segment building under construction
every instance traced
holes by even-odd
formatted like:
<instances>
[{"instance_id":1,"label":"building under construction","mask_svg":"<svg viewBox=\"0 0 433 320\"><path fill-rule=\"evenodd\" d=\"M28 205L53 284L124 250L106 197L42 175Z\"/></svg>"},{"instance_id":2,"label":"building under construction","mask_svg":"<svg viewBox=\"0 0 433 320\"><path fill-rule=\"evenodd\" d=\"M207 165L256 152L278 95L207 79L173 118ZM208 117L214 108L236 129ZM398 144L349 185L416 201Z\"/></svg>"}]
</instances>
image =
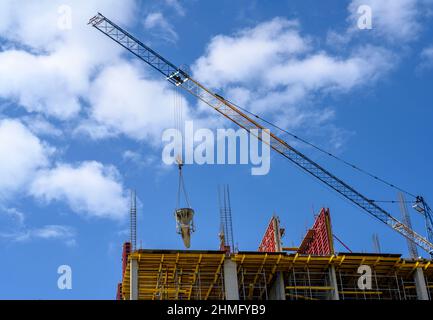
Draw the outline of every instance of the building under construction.
<instances>
[{"instance_id":1,"label":"building under construction","mask_svg":"<svg viewBox=\"0 0 433 320\"><path fill-rule=\"evenodd\" d=\"M221 210L222 231L220 235L221 243L219 251L181 251L135 250L135 233L131 233L131 243L124 245L122 282L118 288L118 299L203 299L252 300L281 299L304 300L336 299L427 300L431 298L433 283L431 261L417 258L415 249L410 249L412 260L404 259L399 255L381 254L378 237L374 237L377 254L334 253L333 238L338 240L332 232L329 209L322 209L313 225L297 248L283 248L281 240L283 233L277 217L273 217L256 252L242 252L234 249L229 206L229 192L225 187L222 197L227 208ZM412 244L433 255L433 211L422 196L418 196L380 178L308 142L221 96L194 78L187 69L174 64L99 12L88 21L90 25L163 76L169 83L208 106L236 126L245 129L251 136L267 145L284 159L313 177L351 203L404 237ZM427 237L416 232L412 227L405 209L402 222L382 206L381 202L363 194L297 149L286 139L287 135L303 143L393 189L403 192L412 198L411 204L426 220ZM185 192L186 206L180 208L180 200L175 211L178 232L182 235L185 247L189 248L191 233L195 230L193 222L194 211L189 204L182 178L182 157L178 160L179 174L179 194ZM182 120L178 114L175 119ZM270 132L269 127L273 128L274 132ZM131 224L135 226L135 218Z\"/></svg>"},{"instance_id":2,"label":"building under construction","mask_svg":"<svg viewBox=\"0 0 433 320\"><path fill-rule=\"evenodd\" d=\"M276 216L271 219L257 252L232 252L229 246L222 245L219 251L136 250L131 252L131 244L125 243L123 253L123 279L118 288L117 299L130 300L292 300L430 300L433 293L433 266L430 259L405 259L397 254L373 254L335 253L329 210L323 208L318 215L312 228L308 230L299 248L283 248L281 240L284 231L279 225L279 220Z\"/></svg>"}]
</instances>

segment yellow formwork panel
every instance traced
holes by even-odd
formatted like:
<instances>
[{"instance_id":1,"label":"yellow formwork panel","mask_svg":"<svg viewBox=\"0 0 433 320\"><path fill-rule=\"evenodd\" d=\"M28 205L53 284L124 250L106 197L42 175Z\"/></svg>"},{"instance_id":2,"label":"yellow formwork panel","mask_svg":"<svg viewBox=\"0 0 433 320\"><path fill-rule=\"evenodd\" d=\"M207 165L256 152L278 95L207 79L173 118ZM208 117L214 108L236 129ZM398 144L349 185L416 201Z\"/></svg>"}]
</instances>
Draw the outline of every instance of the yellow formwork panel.
<instances>
[{"instance_id":1,"label":"yellow formwork panel","mask_svg":"<svg viewBox=\"0 0 433 320\"><path fill-rule=\"evenodd\" d=\"M128 259L128 263L123 280L122 291L124 299L129 299L130 291L130 261L133 259L138 261L138 274L139 296L139 300L172 299L182 299L188 300L197 295L197 290L200 290L199 294L202 299L218 298L213 296L215 287L221 276L221 268L225 258L225 253L221 252L165 251L139 250L129 255Z\"/></svg>"}]
</instances>

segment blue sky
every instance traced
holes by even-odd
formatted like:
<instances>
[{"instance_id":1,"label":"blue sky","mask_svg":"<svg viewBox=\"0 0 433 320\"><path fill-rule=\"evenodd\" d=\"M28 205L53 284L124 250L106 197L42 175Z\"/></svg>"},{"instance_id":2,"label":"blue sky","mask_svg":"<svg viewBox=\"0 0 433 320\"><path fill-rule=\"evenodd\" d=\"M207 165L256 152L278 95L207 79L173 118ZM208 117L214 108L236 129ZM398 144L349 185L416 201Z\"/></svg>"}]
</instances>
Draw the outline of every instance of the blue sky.
<instances>
[{"instance_id":1,"label":"blue sky","mask_svg":"<svg viewBox=\"0 0 433 320\"><path fill-rule=\"evenodd\" d=\"M147 66L129 55L86 23L98 10L128 30L177 65L188 65L194 77L214 90L316 144L428 200L433 199L431 184L433 177L431 139L432 135L433 4L431 0L275 1L149 1L117 0L20 2L7 0L0 3L0 252L0 299L113 299L121 274L121 245L128 237L128 189L135 188L140 201L138 223L138 242L143 248L183 249L182 241L176 233L173 212L176 202L177 172L175 167L161 164L161 131L173 127L173 88ZM264 176L251 176L249 165L190 165L185 167L185 181L196 217L191 249L217 249L219 225L217 190L218 184L230 184L235 240L240 250L256 250L270 217L276 212L286 230L285 246L297 245L322 205L331 208L334 233L355 252L373 252L372 234L378 232L383 252L407 254L407 244L401 236L339 197L277 155L271 155L271 172ZM301 144L295 143L300 150L373 199L394 201L397 193ZM213 129L232 126L214 113L203 111L194 99L185 95L182 101L186 118ZM57 267L65 264L72 266L73 290L60 291L57 287ZM373 30L359 30L357 8L363 4L371 5L373 16ZM422 217L411 211L415 230L425 235ZM65 13L71 13L70 27L61 28ZM388 205L387 209L400 218L399 207Z\"/></svg>"}]
</instances>

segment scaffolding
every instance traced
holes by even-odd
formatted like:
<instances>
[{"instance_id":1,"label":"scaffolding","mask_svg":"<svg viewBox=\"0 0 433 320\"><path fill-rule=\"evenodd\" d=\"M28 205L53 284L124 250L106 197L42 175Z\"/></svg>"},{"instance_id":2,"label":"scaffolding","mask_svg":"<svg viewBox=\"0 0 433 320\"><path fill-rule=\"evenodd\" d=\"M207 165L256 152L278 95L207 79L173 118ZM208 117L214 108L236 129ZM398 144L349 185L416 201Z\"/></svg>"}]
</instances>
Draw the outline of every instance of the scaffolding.
<instances>
[{"instance_id":1,"label":"scaffolding","mask_svg":"<svg viewBox=\"0 0 433 320\"><path fill-rule=\"evenodd\" d=\"M334 288L331 283L329 272L328 270L316 270L307 267L303 268L293 268L288 272L286 273L285 282L286 296L288 300L327 300L331 299Z\"/></svg>"},{"instance_id":2,"label":"scaffolding","mask_svg":"<svg viewBox=\"0 0 433 320\"><path fill-rule=\"evenodd\" d=\"M266 270L259 270L256 272L249 272L243 268L240 268L238 273L239 281L239 294L240 300L251 300L255 301L260 300L268 300L268 287L266 275Z\"/></svg>"},{"instance_id":3,"label":"scaffolding","mask_svg":"<svg viewBox=\"0 0 433 320\"><path fill-rule=\"evenodd\" d=\"M379 274L374 270L372 270L371 280L371 287L365 289L361 289L358 282L360 277L359 273L353 272L341 271L337 272L338 289L341 300L415 300L417 299L415 283L413 279L399 275L395 272L388 274Z\"/></svg>"},{"instance_id":4,"label":"scaffolding","mask_svg":"<svg viewBox=\"0 0 433 320\"><path fill-rule=\"evenodd\" d=\"M237 292L240 300L262 300L275 299L276 285L282 288L282 295L288 300L328 300L332 299L349 300L411 300L418 299L417 286L414 275L416 271L421 269L424 275L429 296L433 295L433 266L430 259L403 259L400 255L384 254L356 254L356 253L321 256L282 253L240 252L229 254L223 251L195 251L139 250L128 255L128 263L124 273L121 294L123 299L129 299L131 292L131 261L136 260L137 274L138 300L223 300L232 288L225 288L224 280L225 262L229 260L236 264ZM369 276L371 286L362 287L359 282L362 276ZM360 272L360 267L369 269L369 274ZM280 293L277 298L281 298Z\"/></svg>"},{"instance_id":5,"label":"scaffolding","mask_svg":"<svg viewBox=\"0 0 433 320\"><path fill-rule=\"evenodd\" d=\"M224 287L223 264L225 258L225 254L221 252L168 251L148 250L139 250L129 255L128 266L125 271L124 275L122 289L123 299L129 299L130 294L131 268L131 260L136 260L138 264L138 299L143 300L219 300L224 299Z\"/></svg>"},{"instance_id":6,"label":"scaffolding","mask_svg":"<svg viewBox=\"0 0 433 320\"><path fill-rule=\"evenodd\" d=\"M200 300L211 299L224 300L224 284L222 271L219 272L217 281L212 280L214 275L215 274L203 272L198 268L197 272L184 271L181 269L177 269L172 272L168 268L163 270L158 274L157 283L155 287L151 283L139 289L143 292L148 292L152 294L152 300Z\"/></svg>"}]
</instances>

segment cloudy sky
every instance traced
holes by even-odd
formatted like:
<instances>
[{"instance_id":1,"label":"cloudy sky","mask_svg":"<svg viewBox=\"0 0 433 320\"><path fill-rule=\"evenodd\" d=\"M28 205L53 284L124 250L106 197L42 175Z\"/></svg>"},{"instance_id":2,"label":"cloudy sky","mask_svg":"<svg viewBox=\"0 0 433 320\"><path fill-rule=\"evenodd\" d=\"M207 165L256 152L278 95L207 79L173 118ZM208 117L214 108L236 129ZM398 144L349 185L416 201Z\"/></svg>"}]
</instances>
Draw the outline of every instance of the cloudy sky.
<instances>
[{"instance_id":1,"label":"cloudy sky","mask_svg":"<svg viewBox=\"0 0 433 320\"><path fill-rule=\"evenodd\" d=\"M326 149L414 193L433 199L431 184L433 180L431 140L432 134L433 0L275 1L271 4L253 0L226 1L174 0L146 1L122 0L62 0L20 1L0 0L0 253L3 258L0 267L0 298L113 299L120 278L121 244L128 239L128 196L130 188L136 188L139 199L138 240L143 248L182 248L173 217L177 188L176 167L164 165L161 160L161 132L175 125L175 104L183 106L184 117L209 128L232 126L189 96L179 94L160 76L86 23L98 11L128 30L177 65L185 65L196 79L225 97ZM331 207L334 233L354 251L372 252L372 233L379 233L383 251L407 254L406 243L401 237L344 201L278 156L273 156L269 176L252 177L248 165L214 166L186 166L185 177L191 202L196 211L197 232L193 235L192 249L217 249L219 224L217 186L225 182L231 186L236 241L240 250L256 250L271 214L277 213L286 229L285 245L297 245L321 206ZM294 142L301 150L376 200L394 200L397 193L360 175L306 146ZM64 264L71 265L73 273L73 291L60 291L57 287L57 267ZM358 7L369 4L373 13L372 29L360 30ZM422 218L414 214L414 226L424 235ZM388 207L399 218L398 207Z\"/></svg>"}]
</instances>

